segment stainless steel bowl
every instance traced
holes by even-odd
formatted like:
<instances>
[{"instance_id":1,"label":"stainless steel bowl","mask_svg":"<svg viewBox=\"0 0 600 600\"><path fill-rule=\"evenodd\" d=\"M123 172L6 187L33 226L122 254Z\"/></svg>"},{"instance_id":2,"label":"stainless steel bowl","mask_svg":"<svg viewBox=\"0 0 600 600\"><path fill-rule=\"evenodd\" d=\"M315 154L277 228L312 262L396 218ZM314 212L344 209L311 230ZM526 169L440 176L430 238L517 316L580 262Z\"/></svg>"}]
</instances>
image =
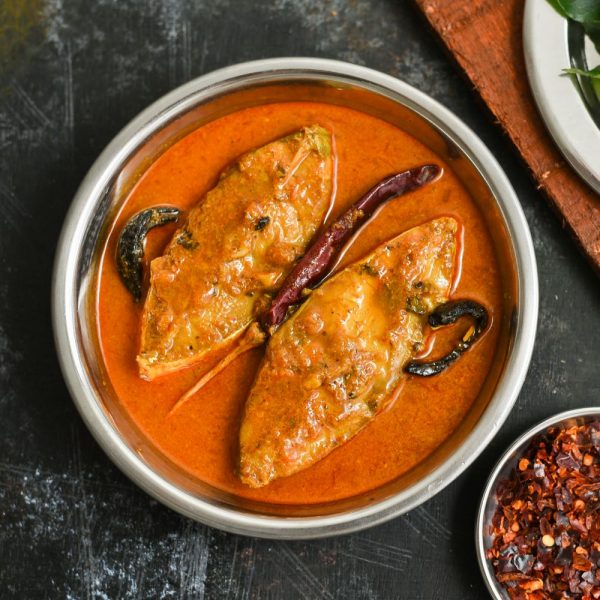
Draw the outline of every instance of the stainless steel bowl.
<instances>
[{"instance_id":1,"label":"stainless steel bowl","mask_svg":"<svg viewBox=\"0 0 600 600\"><path fill-rule=\"evenodd\" d=\"M553 416L534 426L521 435L506 451L500 459L491 474L485 488L477 517L475 533L478 562L487 587L492 597L498 600L510 600L508 593L504 587L496 580L491 562L486 557L486 550L490 548L493 541L492 537L486 530L489 525L498 505L495 490L499 481L508 478L512 469L516 467L517 462L530 443L533 437L543 432L551 426L562 426L566 427L584 424L600 418L600 407L592 407L567 411Z\"/></svg>"},{"instance_id":2,"label":"stainless steel bowl","mask_svg":"<svg viewBox=\"0 0 600 600\"><path fill-rule=\"evenodd\" d=\"M309 58L280 58L235 65L209 74L188 83L161 98L128 124L101 154L79 188L66 219L58 246L53 283L53 318L57 350L67 385L84 421L110 458L137 484L161 502L190 517L225 530L264 537L291 538L314 538L353 531L386 521L422 503L448 485L478 456L501 426L516 400L526 373L533 348L538 313L538 287L535 257L527 224L513 189L492 154L466 125L442 105L403 82L373 70L341 62ZM111 218L142 171L170 145L201 124L247 106L287 100L315 100L350 106L399 125L439 154L469 190L489 222L505 287L506 306L498 357L476 401L457 431L429 458L405 476L371 492L342 501L315 506L279 506L254 503L225 494L187 475L158 451L129 420L104 377L93 312L94 281L98 250Z\"/></svg>"}]
</instances>

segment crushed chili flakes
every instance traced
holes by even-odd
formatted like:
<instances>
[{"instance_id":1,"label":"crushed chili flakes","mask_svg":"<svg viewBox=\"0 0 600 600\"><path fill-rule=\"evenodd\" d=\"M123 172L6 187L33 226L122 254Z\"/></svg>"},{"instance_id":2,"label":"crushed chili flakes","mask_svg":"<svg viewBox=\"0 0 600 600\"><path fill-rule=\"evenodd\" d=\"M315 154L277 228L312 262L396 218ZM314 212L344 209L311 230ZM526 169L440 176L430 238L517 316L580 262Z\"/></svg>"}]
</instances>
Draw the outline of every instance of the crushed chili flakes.
<instances>
[{"instance_id":1,"label":"crushed chili flakes","mask_svg":"<svg viewBox=\"0 0 600 600\"><path fill-rule=\"evenodd\" d=\"M536 600L566 598L577 598L583 600L600 600L600 420L584 425L565 428L554 427L534 438L508 479L499 482L496 489L498 506L488 530L494 542L486 554L493 566L497 580L504 585L512 600Z\"/></svg>"}]
</instances>

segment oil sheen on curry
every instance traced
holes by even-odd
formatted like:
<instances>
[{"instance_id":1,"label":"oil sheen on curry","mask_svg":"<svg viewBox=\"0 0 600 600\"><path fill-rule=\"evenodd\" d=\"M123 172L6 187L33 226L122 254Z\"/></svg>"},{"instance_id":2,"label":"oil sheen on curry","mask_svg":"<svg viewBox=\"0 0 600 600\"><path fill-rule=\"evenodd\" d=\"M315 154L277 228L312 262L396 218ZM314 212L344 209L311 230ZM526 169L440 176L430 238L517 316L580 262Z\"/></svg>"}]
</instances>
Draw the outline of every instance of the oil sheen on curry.
<instances>
[{"instance_id":1,"label":"oil sheen on curry","mask_svg":"<svg viewBox=\"0 0 600 600\"><path fill-rule=\"evenodd\" d=\"M376 488L409 472L439 447L460 424L479 393L494 360L502 317L502 288L493 242L478 207L448 166L427 147L397 127L362 112L321 102L267 104L242 110L200 127L169 148L146 170L127 197L108 234L99 266L97 292L98 331L108 379L128 416L156 448L187 473L227 493L269 503L312 504L346 498Z\"/></svg>"}]
</instances>

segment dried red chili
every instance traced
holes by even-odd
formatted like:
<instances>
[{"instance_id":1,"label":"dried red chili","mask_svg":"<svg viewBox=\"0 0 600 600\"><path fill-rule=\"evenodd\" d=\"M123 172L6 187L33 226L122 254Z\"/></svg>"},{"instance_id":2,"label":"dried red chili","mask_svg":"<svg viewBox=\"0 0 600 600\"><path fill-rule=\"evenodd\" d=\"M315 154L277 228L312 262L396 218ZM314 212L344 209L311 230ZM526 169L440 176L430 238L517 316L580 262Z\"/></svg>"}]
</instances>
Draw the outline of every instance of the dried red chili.
<instances>
[{"instance_id":1,"label":"dried red chili","mask_svg":"<svg viewBox=\"0 0 600 600\"><path fill-rule=\"evenodd\" d=\"M500 481L496 489L498 505L488 530L493 540L492 547L486 553L493 566L497 580L504 586L512 600L536 600L560 598L600 599L600 420L586 425L564 428L554 427L534 438L508 479Z\"/></svg>"}]
</instances>

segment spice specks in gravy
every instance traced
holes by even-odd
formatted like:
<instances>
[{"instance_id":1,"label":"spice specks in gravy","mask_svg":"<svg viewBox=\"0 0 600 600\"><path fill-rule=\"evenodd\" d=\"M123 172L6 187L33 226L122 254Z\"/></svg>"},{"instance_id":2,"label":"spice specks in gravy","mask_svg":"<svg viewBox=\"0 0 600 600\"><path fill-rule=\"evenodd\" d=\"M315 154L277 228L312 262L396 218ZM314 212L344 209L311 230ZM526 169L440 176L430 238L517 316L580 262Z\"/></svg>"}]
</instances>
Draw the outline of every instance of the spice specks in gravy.
<instances>
[{"instance_id":1,"label":"spice specks in gravy","mask_svg":"<svg viewBox=\"0 0 600 600\"><path fill-rule=\"evenodd\" d=\"M106 241L99 269L97 307L99 336L108 377L125 411L157 448L188 473L224 491L265 502L311 504L349 497L375 488L403 474L425 459L457 428L477 396L494 359L502 313L502 290L493 243L479 209L457 178L436 154L397 127L362 112L330 104L289 102L249 108L204 125L172 146L146 171L127 198ZM347 266L370 253L377 246L411 228L443 216L451 216L460 224L460 276L452 297L468 298L487 306L491 318L488 332L477 344L477 352L468 352L444 373L428 379L407 378L392 404L356 436L308 469L256 489L242 485L236 470L239 459L239 430L244 407L265 349L259 347L239 357L170 418L166 417L178 398L227 352L225 348L189 368L144 382L139 376L136 359L139 349L141 306L134 303L119 278L114 259L119 232L128 219L139 210L164 203L189 211L215 184L220 172L237 157L311 123L318 123L334 133L337 156L337 188L331 218L336 216L379 180L393 173L426 163L436 163L444 168L444 176L433 185L388 203L363 229L346 251L339 267ZM151 231L147 241L146 256L158 257L174 233L174 225Z\"/></svg>"}]
</instances>

